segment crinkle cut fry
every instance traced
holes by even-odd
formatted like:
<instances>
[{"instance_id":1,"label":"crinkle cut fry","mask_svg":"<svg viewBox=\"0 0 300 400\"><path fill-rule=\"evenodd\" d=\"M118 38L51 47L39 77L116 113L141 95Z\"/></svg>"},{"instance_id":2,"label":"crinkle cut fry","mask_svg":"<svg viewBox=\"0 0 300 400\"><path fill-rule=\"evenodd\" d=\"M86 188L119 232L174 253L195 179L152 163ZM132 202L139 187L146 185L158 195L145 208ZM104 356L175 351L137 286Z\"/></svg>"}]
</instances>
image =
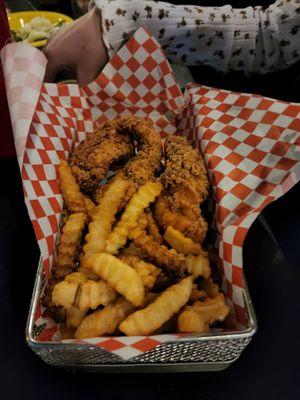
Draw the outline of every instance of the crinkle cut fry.
<instances>
[{"instance_id":1,"label":"crinkle cut fry","mask_svg":"<svg viewBox=\"0 0 300 400\"><path fill-rule=\"evenodd\" d=\"M104 253L100 253L89 257L87 263L89 268L103 279L115 290L122 295L129 301L136 306L141 305L145 294L143 282L134 269L111 254Z\"/></svg>"},{"instance_id":2,"label":"crinkle cut fry","mask_svg":"<svg viewBox=\"0 0 300 400\"><path fill-rule=\"evenodd\" d=\"M142 230L137 227L131 231L130 236L133 240L135 246L140 249L143 254L148 260L152 262L156 265L165 269L167 273L171 275L172 277L179 278L183 276L186 269L185 262L185 258L182 254L178 254L175 250L170 250L164 246L162 246L154 240L152 236L146 234L146 232Z\"/></svg>"},{"instance_id":3,"label":"crinkle cut fry","mask_svg":"<svg viewBox=\"0 0 300 400\"><path fill-rule=\"evenodd\" d=\"M109 235L106 244L105 251L112 254L117 254L120 248L124 246L128 238L130 230L134 228L138 224L138 219L151 202L153 202L160 193L162 189L162 185L157 182L149 182L139 188L138 192L133 195L128 204L119 221L113 230Z\"/></svg>"},{"instance_id":4,"label":"crinkle cut fry","mask_svg":"<svg viewBox=\"0 0 300 400\"><path fill-rule=\"evenodd\" d=\"M213 298L215 298L218 294L220 291L220 290L219 286L215 283L211 277L207 277L207 278L203 280L199 283L199 287L207 293L208 297Z\"/></svg>"},{"instance_id":5,"label":"crinkle cut fry","mask_svg":"<svg viewBox=\"0 0 300 400\"><path fill-rule=\"evenodd\" d=\"M147 227L146 227L148 232L154 239L154 240L160 244L162 244L163 240L163 238L161 234L160 233L159 228L154 218L150 209L149 209L145 212L147 219Z\"/></svg>"},{"instance_id":6,"label":"crinkle cut fry","mask_svg":"<svg viewBox=\"0 0 300 400\"><path fill-rule=\"evenodd\" d=\"M168 288L162 293L151 303L145 308L135 312L129 316L120 324L119 329L124 333L129 336L149 335L154 331L159 328L186 304L190 296L192 288L192 277L187 277L178 283Z\"/></svg>"},{"instance_id":7,"label":"crinkle cut fry","mask_svg":"<svg viewBox=\"0 0 300 400\"><path fill-rule=\"evenodd\" d=\"M126 206L130 199L133 195L138 189L139 186L135 183L127 178L124 173L123 169L117 172L105 185L101 185L97 188L95 190L93 193L93 198L96 203L99 204L102 199L102 198L109 187L114 181L119 180L127 180L129 186L126 192L125 196L119 204L117 212L119 212L123 210Z\"/></svg>"},{"instance_id":8,"label":"crinkle cut fry","mask_svg":"<svg viewBox=\"0 0 300 400\"><path fill-rule=\"evenodd\" d=\"M57 257L54 264L53 273L57 278L62 279L68 274L75 268L76 261L80 251L80 245L82 237L82 233L88 220L88 218L85 213L75 213L70 215L66 223L62 229L62 233L59 242L57 253Z\"/></svg>"},{"instance_id":9,"label":"crinkle cut fry","mask_svg":"<svg viewBox=\"0 0 300 400\"><path fill-rule=\"evenodd\" d=\"M94 215L96 211L97 207L96 205L87 195L83 195L83 198L85 206L86 211L91 220L94 218Z\"/></svg>"},{"instance_id":10,"label":"crinkle cut fry","mask_svg":"<svg viewBox=\"0 0 300 400\"><path fill-rule=\"evenodd\" d=\"M210 325L216 321L223 321L226 317L230 310L229 306L225 303L225 299L223 293L219 293L213 298L206 297L204 301L196 301L192 306L186 306L180 314L178 318L178 326L180 332L196 332L200 333L208 331Z\"/></svg>"},{"instance_id":11,"label":"crinkle cut fry","mask_svg":"<svg viewBox=\"0 0 300 400\"><path fill-rule=\"evenodd\" d=\"M71 306L66 312L66 323L67 327L72 327L76 328L80 325L84 318L86 314L86 311L80 311L77 307Z\"/></svg>"},{"instance_id":12,"label":"crinkle cut fry","mask_svg":"<svg viewBox=\"0 0 300 400\"><path fill-rule=\"evenodd\" d=\"M160 268L157 267L150 263L148 263L141 259L140 257L132 255L128 255L124 254L119 257L121 260L133 268L137 273L140 277L146 289L152 289L154 285L157 278L161 271Z\"/></svg>"},{"instance_id":13,"label":"crinkle cut fry","mask_svg":"<svg viewBox=\"0 0 300 400\"><path fill-rule=\"evenodd\" d=\"M82 339L94 337L101 336L105 334L112 334L117 328L124 318L134 310L134 306L123 297L121 297L113 303L111 303L102 310L98 310L89 315L83 320L78 328L75 333L75 339Z\"/></svg>"},{"instance_id":14,"label":"crinkle cut fry","mask_svg":"<svg viewBox=\"0 0 300 400\"><path fill-rule=\"evenodd\" d=\"M89 225L89 231L86 237L86 242L83 248L84 255L82 261L82 265L85 266L86 258L104 250L106 243L106 239L108 238L114 218L120 203L124 197L129 186L129 182L122 179L117 179L112 182L104 193L102 198L94 213L93 220Z\"/></svg>"},{"instance_id":15,"label":"crinkle cut fry","mask_svg":"<svg viewBox=\"0 0 300 400\"><path fill-rule=\"evenodd\" d=\"M185 261L186 266L189 274L193 275L194 279L196 279L200 276L202 276L206 279L209 278L211 272L210 268L209 261L207 254L203 253L202 254L195 256L190 255L186 256Z\"/></svg>"},{"instance_id":16,"label":"crinkle cut fry","mask_svg":"<svg viewBox=\"0 0 300 400\"><path fill-rule=\"evenodd\" d=\"M199 208L199 214L195 221L192 221L180 212L172 210L165 192L163 192L156 201L155 206L155 218L161 228L166 229L169 225L181 232L186 236L190 238L197 243L202 243L205 237L207 229L207 224L203 217L202 217Z\"/></svg>"},{"instance_id":17,"label":"crinkle cut fry","mask_svg":"<svg viewBox=\"0 0 300 400\"><path fill-rule=\"evenodd\" d=\"M75 178L72 173L71 169L68 164L65 160L61 160L59 167L58 165L59 181L59 185L64 201L70 213L86 212L86 209L83 196L77 183Z\"/></svg>"},{"instance_id":18,"label":"crinkle cut fry","mask_svg":"<svg viewBox=\"0 0 300 400\"><path fill-rule=\"evenodd\" d=\"M178 230L173 228L172 226L168 226L168 227L165 232L164 237L164 238L168 244L172 247L178 252L187 255L198 255L202 253L202 249L201 245L195 242L191 239L187 237Z\"/></svg>"},{"instance_id":19,"label":"crinkle cut fry","mask_svg":"<svg viewBox=\"0 0 300 400\"><path fill-rule=\"evenodd\" d=\"M117 293L102 280L95 281L88 278L85 274L78 272L67 275L64 281L58 283L54 288L52 296L53 303L58 306L62 306L67 310L73 306L77 308L81 311L86 311L89 309L95 309L100 305L106 305L117 298Z\"/></svg>"}]
</instances>

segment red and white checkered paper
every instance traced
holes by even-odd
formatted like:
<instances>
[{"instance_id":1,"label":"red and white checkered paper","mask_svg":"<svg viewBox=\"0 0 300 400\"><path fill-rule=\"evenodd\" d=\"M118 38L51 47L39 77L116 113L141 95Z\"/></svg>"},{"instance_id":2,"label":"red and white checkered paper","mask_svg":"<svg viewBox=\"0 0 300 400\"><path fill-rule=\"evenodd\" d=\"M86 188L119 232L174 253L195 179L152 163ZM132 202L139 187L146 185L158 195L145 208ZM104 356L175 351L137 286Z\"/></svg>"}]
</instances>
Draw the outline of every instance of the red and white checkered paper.
<instances>
[{"instance_id":1,"label":"red and white checkered paper","mask_svg":"<svg viewBox=\"0 0 300 400\"><path fill-rule=\"evenodd\" d=\"M71 149L100 123L120 115L132 114L150 118L163 137L167 134L185 135L204 155L214 193L216 205L214 222L218 235L220 262L223 269L226 294L235 311L238 326L242 329L247 325L247 316L244 308L242 266L242 246L249 228L264 207L288 191L300 178L300 105L287 103L249 94L242 94L190 84L183 95L175 81L170 67L158 43L145 29L140 28L130 40L113 57L95 81L83 88L73 85L41 84L41 75L45 68L45 62L36 49L26 49L26 55L21 44L8 45L2 56L9 100L11 109L34 106L35 110L29 131L21 130L17 120L13 125L16 142L21 134L27 137L26 143L19 147L18 152L24 185L25 199L41 250L46 277L49 277L62 207L62 200L57 183L57 167L60 158L66 159ZM145 337L129 337L97 338L81 340L81 344L97 345L125 359L132 358L166 341L177 340L182 335L170 334ZM42 88L33 94L33 101L24 95L30 106L10 95L12 77L14 73L14 87L18 87L18 82L23 82L30 70L23 67L33 62L41 65L37 73ZM39 303L36 312L37 341L58 340L57 325L45 315L43 308ZM22 59L20 68L17 58ZM18 80L19 73L24 80ZM66 342L79 342L74 339Z\"/></svg>"}]
</instances>

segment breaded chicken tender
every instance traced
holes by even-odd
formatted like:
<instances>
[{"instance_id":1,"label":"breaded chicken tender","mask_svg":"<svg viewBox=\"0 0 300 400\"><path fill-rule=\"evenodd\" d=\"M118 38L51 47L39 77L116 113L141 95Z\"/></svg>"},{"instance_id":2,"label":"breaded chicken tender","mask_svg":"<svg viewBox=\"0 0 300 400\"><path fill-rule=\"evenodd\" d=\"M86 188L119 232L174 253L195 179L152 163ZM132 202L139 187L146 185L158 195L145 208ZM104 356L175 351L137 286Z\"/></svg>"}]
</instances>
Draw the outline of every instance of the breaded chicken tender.
<instances>
[{"instance_id":1,"label":"breaded chicken tender","mask_svg":"<svg viewBox=\"0 0 300 400\"><path fill-rule=\"evenodd\" d=\"M86 139L81 142L72 153L69 160L73 173L81 189L87 192L92 192L106 176L110 169L116 165L124 164L133 154L133 145L130 139L127 135L123 135L118 132L118 128L119 126L117 121L112 121L106 123L95 132L88 135Z\"/></svg>"},{"instance_id":2,"label":"breaded chicken tender","mask_svg":"<svg viewBox=\"0 0 300 400\"><path fill-rule=\"evenodd\" d=\"M126 132L138 141L138 153L125 165L124 170L125 175L131 180L139 185L143 185L147 182L155 180L155 176L159 170L162 156L162 148L161 139L159 133L153 129L152 124L149 120L140 118L135 116L127 115L129 116L122 117L119 122L122 133Z\"/></svg>"},{"instance_id":3,"label":"breaded chicken tender","mask_svg":"<svg viewBox=\"0 0 300 400\"><path fill-rule=\"evenodd\" d=\"M168 225L170 225L192 239L196 242L201 243L206 235L207 228L207 224L201 214L200 205L208 194L208 180L204 161L198 150L192 148L187 142L186 138L175 136L168 136L165 142L166 164L165 170L160 179L164 186L165 190L162 195L158 200L155 210L155 216L160 226L166 229Z\"/></svg>"}]
</instances>

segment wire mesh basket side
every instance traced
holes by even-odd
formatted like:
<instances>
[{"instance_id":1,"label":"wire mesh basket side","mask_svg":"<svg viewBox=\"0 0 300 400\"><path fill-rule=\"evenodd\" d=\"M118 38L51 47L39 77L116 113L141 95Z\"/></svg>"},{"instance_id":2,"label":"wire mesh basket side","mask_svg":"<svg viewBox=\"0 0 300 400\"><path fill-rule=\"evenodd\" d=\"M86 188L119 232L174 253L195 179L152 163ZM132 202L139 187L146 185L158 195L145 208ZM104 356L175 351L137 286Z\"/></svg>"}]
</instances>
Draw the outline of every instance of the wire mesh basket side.
<instances>
[{"instance_id":1,"label":"wire mesh basket side","mask_svg":"<svg viewBox=\"0 0 300 400\"><path fill-rule=\"evenodd\" d=\"M108 352L98 347L60 346L52 346L52 348L40 346L37 347L33 346L33 350L47 363L63 366L94 364L108 365L109 364L146 364L169 363L201 363L230 362L234 361L248 344L252 338L250 336L239 339L233 339L207 340L202 342L198 341L180 342L173 342L160 345L145 353L127 361L114 354Z\"/></svg>"}]
</instances>

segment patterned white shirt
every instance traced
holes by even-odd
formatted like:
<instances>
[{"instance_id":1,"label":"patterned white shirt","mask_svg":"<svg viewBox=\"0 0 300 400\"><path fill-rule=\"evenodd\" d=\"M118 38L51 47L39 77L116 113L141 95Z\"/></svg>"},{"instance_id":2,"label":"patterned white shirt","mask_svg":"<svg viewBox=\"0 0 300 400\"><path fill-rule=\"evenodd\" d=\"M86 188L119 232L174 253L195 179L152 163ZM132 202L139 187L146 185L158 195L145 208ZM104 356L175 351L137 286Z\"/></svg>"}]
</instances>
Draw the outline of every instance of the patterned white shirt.
<instances>
[{"instance_id":1,"label":"patterned white shirt","mask_svg":"<svg viewBox=\"0 0 300 400\"><path fill-rule=\"evenodd\" d=\"M278 0L264 10L260 7L249 7L242 9L237 9L227 5L220 7L180 6L164 2L140 0L93 0L94 4L101 9L103 37L110 56L130 37L137 28L144 26L153 34L160 43L168 58L175 63L182 63L188 65L209 65L218 71L241 70L247 73L263 73L286 68L293 64L300 59L300 0Z\"/></svg>"}]
</instances>

